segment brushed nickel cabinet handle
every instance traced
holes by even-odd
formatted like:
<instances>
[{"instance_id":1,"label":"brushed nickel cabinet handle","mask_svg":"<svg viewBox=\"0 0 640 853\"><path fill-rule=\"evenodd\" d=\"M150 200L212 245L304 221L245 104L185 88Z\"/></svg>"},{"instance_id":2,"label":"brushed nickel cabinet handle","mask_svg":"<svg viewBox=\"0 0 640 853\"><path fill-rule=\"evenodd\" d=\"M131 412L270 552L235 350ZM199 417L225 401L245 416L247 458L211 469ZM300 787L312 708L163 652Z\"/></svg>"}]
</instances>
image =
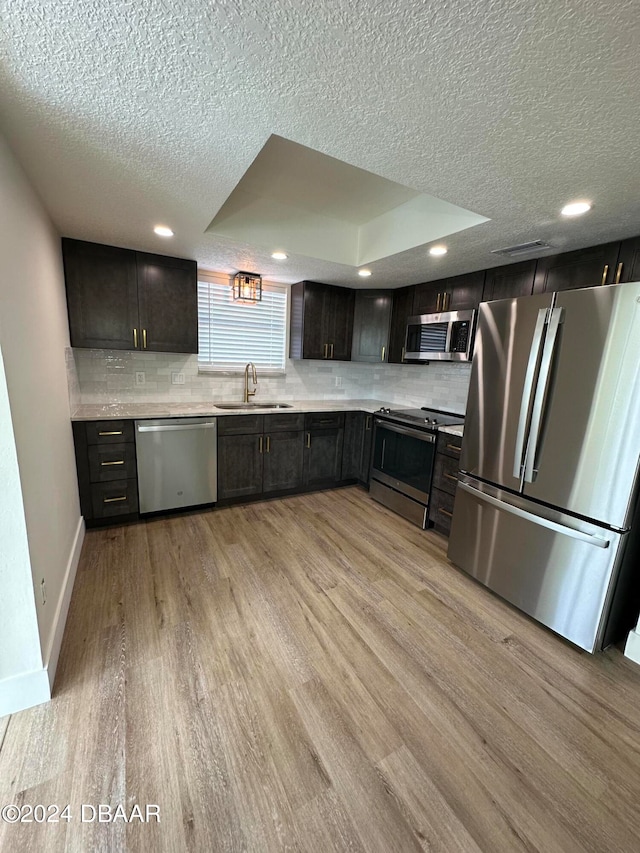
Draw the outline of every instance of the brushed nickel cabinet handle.
<instances>
[{"instance_id":1,"label":"brushed nickel cabinet handle","mask_svg":"<svg viewBox=\"0 0 640 853\"><path fill-rule=\"evenodd\" d=\"M323 358L326 359L328 358L328 345L326 342L324 345L324 354Z\"/></svg>"},{"instance_id":2,"label":"brushed nickel cabinet handle","mask_svg":"<svg viewBox=\"0 0 640 853\"><path fill-rule=\"evenodd\" d=\"M306 448L310 448L311 444L311 436L309 432L307 433L306 444Z\"/></svg>"},{"instance_id":3,"label":"brushed nickel cabinet handle","mask_svg":"<svg viewBox=\"0 0 640 853\"><path fill-rule=\"evenodd\" d=\"M266 452L269 453L270 453L270 436L267 436L266 439Z\"/></svg>"},{"instance_id":4,"label":"brushed nickel cabinet handle","mask_svg":"<svg viewBox=\"0 0 640 853\"><path fill-rule=\"evenodd\" d=\"M138 332L137 328L134 328L133 331L134 348L138 349Z\"/></svg>"},{"instance_id":5,"label":"brushed nickel cabinet handle","mask_svg":"<svg viewBox=\"0 0 640 853\"><path fill-rule=\"evenodd\" d=\"M101 436L122 435L123 435L123 431L99 431L98 435Z\"/></svg>"},{"instance_id":6,"label":"brushed nickel cabinet handle","mask_svg":"<svg viewBox=\"0 0 640 853\"><path fill-rule=\"evenodd\" d=\"M615 279L615 284L619 284L620 282L621 277L623 269L623 262L619 262L617 266L616 274Z\"/></svg>"},{"instance_id":7,"label":"brushed nickel cabinet handle","mask_svg":"<svg viewBox=\"0 0 640 853\"><path fill-rule=\"evenodd\" d=\"M451 518L452 518L452 513L442 508L438 508L438 512Z\"/></svg>"},{"instance_id":8,"label":"brushed nickel cabinet handle","mask_svg":"<svg viewBox=\"0 0 640 853\"><path fill-rule=\"evenodd\" d=\"M608 264L605 264L603 270L601 285L605 285L608 272L609 266Z\"/></svg>"},{"instance_id":9,"label":"brushed nickel cabinet handle","mask_svg":"<svg viewBox=\"0 0 640 853\"><path fill-rule=\"evenodd\" d=\"M372 415L367 415L365 428L368 432L371 428Z\"/></svg>"},{"instance_id":10,"label":"brushed nickel cabinet handle","mask_svg":"<svg viewBox=\"0 0 640 853\"><path fill-rule=\"evenodd\" d=\"M451 475L447 473L444 473L444 476L448 479L452 481L457 483L458 482L458 478L455 476Z\"/></svg>"},{"instance_id":11,"label":"brushed nickel cabinet handle","mask_svg":"<svg viewBox=\"0 0 640 853\"><path fill-rule=\"evenodd\" d=\"M147 349L147 331L148 330L144 329L142 331L143 349Z\"/></svg>"},{"instance_id":12,"label":"brushed nickel cabinet handle","mask_svg":"<svg viewBox=\"0 0 640 853\"><path fill-rule=\"evenodd\" d=\"M334 357L334 344L332 343L330 344L331 350L330 358L333 359Z\"/></svg>"},{"instance_id":13,"label":"brushed nickel cabinet handle","mask_svg":"<svg viewBox=\"0 0 640 853\"><path fill-rule=\"evenodd\" d=\"M118 496L120 497L107 498L103 499L103 503L108 504L108 503L126 501L128 497L124 496Z\"/></svg>"},{"instance_id":14,"label":"brushed nickel cabinet handle","mask_svg":"<svg viewBox=\"0 0 640 853\"><path fill-rule=\"evenodd\" d=\"M436 313L440 312L441 308L441 293L438 293L437 296Z\"/></svg>"},{"instance_id":15,"label":"brushed nickel cabinet handle","mask_svg":"<svg viewBox=\"0 0 640 853\"><path fill-rule=\"evenodd\" d=\"M259 453L262 454L263 452L263 436L259 436Z\"/></svg>"},{"instance_id":16,"label":"brushed nickel cabinet handle","mask_svg":"<svg viewBox=\"0 0 640 853\"><path fill-rule=\"evenodd\" d=\"M385 358L386 348L385 346L382 346L381 357L381 361L384 362Z\"/></svg>"},{"instance_id":17,"label":"brushed nickel cabinet handle","mask_svg":"<svg viewBox=\"0 0 640 853\"><path fill-rule=\"evenodd\" d=\"M460 452L462 448L459 446L447 443L446 447L449 449L458 452Z\"/></svg>"},{"instance_id":18,"label":"brushed nickel cabinet handle","mask_svg":"<svg viewBox=\"0 0 640 853\"><path fill-rule=\"evenodd\" d=\"M401 361L404 361L405 357L406 349L403 345L401 352Z\"/></svg>"},{"instance_id":19,"label":"brushed nickel cabinet handle","mask_svg":"<svg viewBox=\"0 0 640 853\"><path fill-rule=\"evenodd\" d=\"M445 293L443 302L444 300L443 310L445 311L449 310L451 294L449 293Z\"/></svg>"},{"instance_id":20,"label":"brushed nickel cabinet handle","mask_svg":"<svg viewBox=\"0 0 640 853\"><path fill-rule=\"evenodd\" d=\"M101 466L107 466L122 465L126 464L124 460L120 460L116 461L103 461L101 462Z\"/></svg>"}]
</instances>

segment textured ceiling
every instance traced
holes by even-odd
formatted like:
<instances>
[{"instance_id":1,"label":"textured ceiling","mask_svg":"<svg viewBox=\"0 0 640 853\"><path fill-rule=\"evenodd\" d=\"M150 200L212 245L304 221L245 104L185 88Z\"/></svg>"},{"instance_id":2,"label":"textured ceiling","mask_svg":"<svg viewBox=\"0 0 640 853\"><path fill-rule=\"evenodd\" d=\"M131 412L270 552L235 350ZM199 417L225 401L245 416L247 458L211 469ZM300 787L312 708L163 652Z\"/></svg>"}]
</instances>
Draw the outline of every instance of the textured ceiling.
<instances>
[{"instance_id":1,"label":"textured ceiling","mask_svg":"<svg viewBox=\"0 0 640 853\"><path fill-rule=\"evenodd\" d=\"M0 125L63 235L194 257L204 266L225 271L249 269L286 282L308 278L359 285L353 267L297 256L275 263L268 251L210 234L205 230L272 133L277 134L422 193L426 193L489 217L490 221L447 238L450 253L437 261L416 248L374 263L366 287L407 284L496 264L489 250L539 237L562 250L640 233L640 64L637 59L640 28L637 0L479 0L475 2L407 0L324 0L316 5L293 0L200 0L127 2L108 0L0 0ZM594 211L579 220L561 220L557 212L565 201L584 197L594 200ZM156 222L171 225L177 236L165 242L150 232Z\"/></svg>"}]
</instances>

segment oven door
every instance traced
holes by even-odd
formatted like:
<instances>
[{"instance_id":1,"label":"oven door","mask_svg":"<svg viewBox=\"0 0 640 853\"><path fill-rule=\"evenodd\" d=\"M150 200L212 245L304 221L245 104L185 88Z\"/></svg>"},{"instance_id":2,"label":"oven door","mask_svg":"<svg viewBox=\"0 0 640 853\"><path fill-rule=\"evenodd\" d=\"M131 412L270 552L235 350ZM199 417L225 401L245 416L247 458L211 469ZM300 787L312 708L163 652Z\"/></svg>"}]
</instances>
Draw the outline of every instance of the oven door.
<instances>
[{"instance_id":1,"label":"oven door","mask_svg":"<svg viewBox=\"0 0 640 853\"><path fill-rule=\"evenodd\" d=\"M429 499L434 461L436 436L431 433L379 419L375 419L371 477L412 498L426 505Z\"/></svg>"}]
</instances>

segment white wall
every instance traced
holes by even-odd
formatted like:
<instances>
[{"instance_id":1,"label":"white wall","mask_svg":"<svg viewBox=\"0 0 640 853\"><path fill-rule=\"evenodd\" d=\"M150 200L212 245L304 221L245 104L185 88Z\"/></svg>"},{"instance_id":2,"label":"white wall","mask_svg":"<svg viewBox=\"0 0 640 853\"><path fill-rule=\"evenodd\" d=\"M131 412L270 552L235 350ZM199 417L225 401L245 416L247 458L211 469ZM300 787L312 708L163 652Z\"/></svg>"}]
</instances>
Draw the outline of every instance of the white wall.
<instances>
[{"instance_id":1,"label":"white wall","mask_svg":"<svg viewBox=\"0 0 640 853\"><path fill-rule=\"evenodd\" d=\"M0 337L23 502L42 659L54 670L82 531L78 497L66 375L65 350L69 343L60 240L47 215L4 139L0 139ZM27 623L34 615L22 608L14 617ZM46 582L47 602L43 605L40 590L41 578ZM13 533L0 528L0 540ZM24 566L15 564L15 571L22 574ZM17 505L18 495L11 498ZM7 593L2 587L0 597Z\"/></svg>"}]
</instances>

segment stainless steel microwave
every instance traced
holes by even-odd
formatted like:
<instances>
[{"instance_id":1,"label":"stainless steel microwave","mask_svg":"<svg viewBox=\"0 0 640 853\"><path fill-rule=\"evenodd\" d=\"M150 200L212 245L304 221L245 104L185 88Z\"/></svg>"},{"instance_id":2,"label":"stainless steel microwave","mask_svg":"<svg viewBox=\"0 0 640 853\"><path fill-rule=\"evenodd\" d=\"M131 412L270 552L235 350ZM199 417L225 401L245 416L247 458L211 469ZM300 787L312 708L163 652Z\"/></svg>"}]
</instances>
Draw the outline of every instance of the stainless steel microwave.
<instances>
[{"instance_id":1,"label":"stainless steel microwave","mask_svg":"<svg viewBox=\"0 0 640 853\"><path fill-rule=\"evenodd\" d=\"M404 361L428 361L432 360L455 361L467 361L471 358L476 310L466 310L413 316L408 318L405 344Z\"/></svg>"}]
</instances>

